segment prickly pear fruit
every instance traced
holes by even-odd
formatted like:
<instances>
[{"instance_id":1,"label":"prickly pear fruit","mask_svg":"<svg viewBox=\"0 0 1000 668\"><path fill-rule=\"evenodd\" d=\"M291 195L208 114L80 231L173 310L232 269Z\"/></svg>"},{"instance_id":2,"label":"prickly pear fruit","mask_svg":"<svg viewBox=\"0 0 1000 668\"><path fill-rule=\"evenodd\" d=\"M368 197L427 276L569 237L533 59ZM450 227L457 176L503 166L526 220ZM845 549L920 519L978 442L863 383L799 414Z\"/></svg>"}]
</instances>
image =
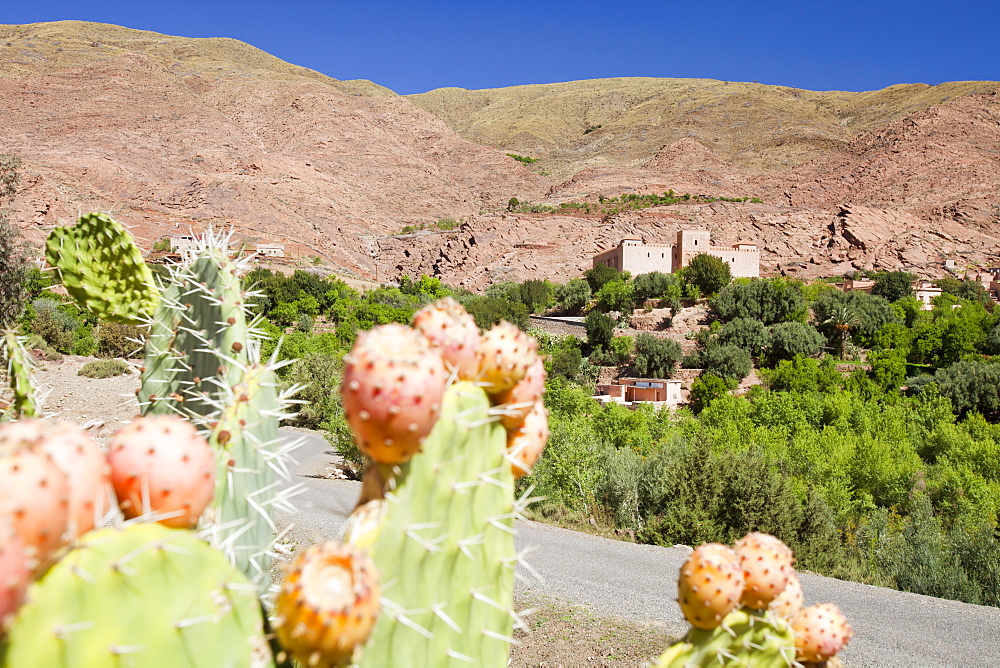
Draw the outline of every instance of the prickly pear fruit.
<instances>
[{"instance_id":1,"label":"prickly pear fruit","mask_svg":"<svg viewBox=\"0 0 1000 668\"><path fill-rule=\"evenodd\" d=\"M10 619L17 610L23 600L23 596L31 577L31 570L23 542L10 524L0 524L0 639L4 636L6 628Z\"/></svg>"},{"instance_id":2,"label":"prickly pear fruit","mask_svg":"<svg viewBox=\"0 0 1000 668\"><path fill-rule=\"evenodd\" d=\"M796 616L803 606L803 593L801 585L793 569L784 590L773 600L769 603L769 609L779 616L790 622Z\"/></svg>"},{"instance_id":3,"label":"prickly pear fruit","mask_svg":"<svg viewBox=\"0 0 1000 668\"><path fill-rule=\"evenodd\" d=\"M482 335L477 357L479 369L476 380L481 381L488 395L496 395L511 389L526 376L528 369L534 365L538 357L536 341L513 324L503 321Z\"/></svg>"},{"instance_id":4,"label":"prickly pear fruit","mask_svg":"<svg viewBox=\"0 0 1000 668\"><path fill-rule=\"evenodd\" d=\"M349 662L356 648L365 642L372 631L380 609L380 592L377 569L365 553L352 546L330 542L310 546L289 566L276 601L277 635L283 646L304 665L322 667L343 665Z\"/></svg>"},{"instance_id":5,"label":"prickly pear fruit","mask_svg":"<svg viewBox=\"0 0 1000 668\"><path fill-rule=\"evenodd\" d=\"M393 464L406 462L418 451L423 440L431 430L437 420L448 376L440 353L432 348L424 335L408 327L398 324L389 324L361 333L350 353L346 356L342 392L345 417L352 428L360 449L378 463Z\"/></svg>"},{"instance_id":6,"label":"prickly pear fruit","mask_svg":"<svg viewBox=\"0 0 1000 668\"><path fill-rule=\"evenodd\" d=\"M744 578L737 555L730 547L716 543L702 544L694 550L680 570L678 602L687 620L695 627L701 629L711 629L717 627L728 614L738 607L744 584Z\"/></svg>"},{"instance_id":7,"label":"prickly pear fruit","mask_svg":"<svg viewBox=\"0 0 1000 668\"><path fill-rule=\"evenodd\" d=\"M29 562L29 567L35 572L41 571L52 553L64 543L69 520L69 484L66 475L47 453L40 451L20 450L0 457L0 489L5 490L0 497L0 524L6 523L13 527L23 543Z\"/></svg>"},{"instance_id":8,"label":"prickly pear fruit","mask_svg":"<svg viewBox=\"0 0 1000 668\"><path fill-rule=\"evenodd\" d=\"M23 419L0 427L0 453L24 449L45 451L66 475L69 483L69 539L73 540L92 529L108 510L110 493L109 467L106 458L98 446L84 429L73 422L52 420Z\"/></svg>"},{"instance_id":9,"label":"prickly pear fruit","mask_svg":"<svg viewBox=\"0 0 1000 668\"><path fill-rule=\"evenodd\" d=\"M199 434L191 423L177 417L165 415L139 417L112 436L109 445L108 459L111 467L111 480L123 513L128 519L151 513L168 516L157 520L166 526L181 528L193 526L213 496L215 481L215 460L213 452L204 437Z\"/></svg>"},{"instance_id":10,"label":"prickly pear fruit","mask_svg":"<svg viewBox=\"0 0 1000 668\"><path fill-rule=\"evenodd\" d=\"M507 452L512 463L512 469L516 479L529 475L533 466L540 457L549 437L548 412L539 399L517 430L508 433L508 441Z\"/></svg>"},{"instance_id":11,"label":"prickly pear fruit","mask_svg":"<svg viewBox=\"0 0 1000 668\"><path fill-rule=\"evenodd\" d=\"M475 378L478 368L476 358L480 341L480 331L474 320L457 301L449 297L440 300L417 311L413 318L413 327L425 335L432 345L440 350L446 364L457 373L458 378L462 380L471 380Z\"/></svg>"},{"instance_id":12,"label":"prickly pear fruit","mask_svg":"<svg viewBox=\"0 0 1000 668\"><path fill-rule=\"evenodd\" d=\"M853 636L852 628L837 606L829 603L804 607L792 622L797 653L796 657L799 662L821 662L829 660L847 645Z\"/></svg>"},{"instance_id":13,"label":"prickly pear fruit","mask_svg":"<svg viewBox=\"0 0 1000 668\"><path fill-rule=\"evenodd\" d=\"M527 371L525 376L512 388L495 396L493 401L504 409L500 417L501 422L509 432L519 428L536 404L541 398L545 388L546 373L541 357L537 356L535 361Z\"/></svg>"},{"instance_id":14,"label":"prickly pear fruit","mask_svg":"<svg viewBox=\"0 0 1000 668\"><path fill-rule=\"evenodd\" d=\"M793 570L792 565L794 558L791 549L780 540L772 535L757 532L753 532L736 542L734 548L739 557L745 583L742 599L742 604L753 609L765 609L784 589Z\"/></svg>"}]
</instances>

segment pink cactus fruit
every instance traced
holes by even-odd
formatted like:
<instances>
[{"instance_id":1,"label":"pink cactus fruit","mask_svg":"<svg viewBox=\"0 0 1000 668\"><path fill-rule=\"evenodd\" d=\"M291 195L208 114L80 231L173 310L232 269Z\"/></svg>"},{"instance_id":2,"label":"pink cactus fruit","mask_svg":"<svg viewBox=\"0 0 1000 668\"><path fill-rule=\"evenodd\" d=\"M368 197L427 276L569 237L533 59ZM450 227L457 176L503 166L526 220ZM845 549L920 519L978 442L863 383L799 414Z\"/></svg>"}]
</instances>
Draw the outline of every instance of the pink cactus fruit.
<instances>
[{"instance_id":1,"label":"pink cactus fruit","mask_svg":"<svg viewBox=\"0 0 1000 668\"><path fill-rule=\"evenodd\" d=\"M820 663L830 659L847 646L853 635L853 630L843 614L836 605L829 603L804 607L792 622L798 661L804 663Z\"/></svg>"},{"instance_id":2,"label":"pink cactus fruit","mask_svg":"<svg viewBox=\"0 0 1000 668\"><path fill-rule=\"evenodd\" d=\"M357 647L365 642L373 629L381 607L377 567L364 553L353 546L328 542L309 546L288 568L275 603L277 616L277 635L282 645L305 666L339 666L348 664Z\"/></svg>"},{"instance_id":3,"label":"pink cactus fruit","mask_svg":"<svg viewBox=\"0 0 1000 668\"><path fill-rule=\"evenodd\" d=\"M213 451L206 440L191 423L175 416L158 415L137 418L114 434L110 440L108 458L111 469L111 481L119 501L120 508L127 519L151 513L168 516L158 520L163 525L178 528L192 527L214 495L216 471Z\"/></svg>"},{"instance_id":4,"label":"pink cactus fruit","mask_svg":"<svg viewBox=\"0 0 1000 668\"><path fill-rule=\"evenodd\" d=\"M737 608L744 587L744 579L738 556L730 547L716 543L706 543L695 549L681 568L678 584L678 602L687 620L695 627L701 629L711 629L720 625L725 616Z\"/></svg>"},{"instance_id":5,"label":"pink cactus fruit","mask_svg":"<svg viewBox=\"0 0 1000 668\"><path fill-rule=\"evenodd\" d=\"M482 335L477 358L479 369L476 379L484 384L484 388L489 395L497 395L512 388L525 377L528 371L538 360L537 342L513 324L503 321Z\"/></svg>"},{"instance_id":6,"label":"pink cactus fruit","mask_svg":"<svg viewBox=\"0 0 1000 668\"><path fill-rule=\"evenodd\" d=\"M537 357L535 361L527 371L525 377L512 388L495 396L493 402L504 407L500 417L501 422L509 432L518 429L541 398L545 388L546 372L541 357Z\"/></svg>"},{"instance_id":7,"label":"pink cactus fruit","mask_svg":"<svg viewBox=\"0 0 1000 668\"><path fill-rule=\"evenodd\" d=\"M453 298L448 297L437 301L417 311L413 318L413 327L422 333L441 354L447 366L455 371L460 380L474 380L478 370L477 355L480 342L480 331L471 315Z\"/></svg>"},{"instance_id":8,"label":"pink cactus fruit","mask_svg":"<svg viewBox=\"0 0 1000 668\"><path fill-rule=\"evenodd\" d=\"M431 347L426 337L418 331L399 324L390 324L377 327L360 334L352 350L345 358L346 363L341 391L346 419L352 428L360 449L378 463L395 464L406 462L419 451L421 444L436 422L447 383L447 373L440 352Z\"/></svg>"},{"instance_id":9,"label":"pink cactus fruit","mask_svg":"<svg viewBox=\"0 0 1000 668\"><path fill-rule=\"evenodd\" d=\"M6 628L22 602L26 588L30 581L32 568L28 559L23 541L10 524L0 524L0 639L4 636Z\"/></svg>"},{"instance_id":10,"label":"pink cactus fruit","mask_svg":"<svg viewBox=\"0 0 1000 668\"><path fill-rule=\"evenodd\" d=\"M0 489L4 490L0 497L0 523L12 528L22 542L29 566L35 574L43 571L52 553L65 543L69 518L69 484L66 475L46 452L41 451L20 450L9 453L0 453Z\"/></svg>"},{"instance_id":11,"label":"pink cactus fruit","mask_svg":"<svg viewBox=\"0 0 1000 668\"><path fill-rule=\"evenodd\" d=\"M790 548L777 538L768 534L753 532L736 542L734 548L739 557L744 576L745 586L742 597L742 604L753 609L765 609L785 589L790 575L793 571L794 556Z\"/></svg>"},{"instance_id":12,"label":"pink cactus fruit","mask_svg":"<svg viewBox=\"0 0 1000 668\"><path fill-rule=\"evenodd\" d=\"M798 613L802 608L804 603L802 587L793 569L789 576L788 582L782 592L774 599L769 603L769 609L781 617L790 622Z\"/></svg>"},{"instance_id":13,"label":"pink cactus fruit","mask_svg":"<svg viewBox=\"0 0 1000 668\"><path fill-rule=\"evenodd\" d=\"M543 402L539 400L535 404L518 429L508 433L508 439L507 452L512 460L512 469L514 477L518 479L530 473L534 465L540 457L549 437L548 412L544 407Z\"/></svg>"},{"instance_id":14,"label":"pink cactus fruit","mask_svg":"<svg viewBox=\"0 0 1000 668\"><path fill-rule=\"evenodd\" d=\"M96 443L82 427L70 421L25 419L17 422L9 423L0 428L0 452L9 449L39 449L47 453L67 476L70 488L69 507L69 539L73 540L92 529L110 508L110 491L109 468L106 458Z\"/></svg>"}]
</instances>

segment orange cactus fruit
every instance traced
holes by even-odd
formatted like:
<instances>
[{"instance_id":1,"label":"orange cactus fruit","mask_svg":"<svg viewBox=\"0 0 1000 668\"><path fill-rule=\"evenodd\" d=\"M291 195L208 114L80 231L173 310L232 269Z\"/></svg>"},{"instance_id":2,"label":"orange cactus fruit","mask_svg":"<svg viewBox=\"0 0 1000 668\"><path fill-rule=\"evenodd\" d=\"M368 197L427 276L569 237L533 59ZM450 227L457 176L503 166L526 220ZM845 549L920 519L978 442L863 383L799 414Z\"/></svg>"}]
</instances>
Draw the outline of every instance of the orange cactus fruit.
<instances>
[{"instance_id":1,"label":"orange cactus fruit","mask_svg":"<svg viewBox=\"0 0 1000 668\"><path fill-rule=\"evenodd\" d=\"M683 613L692 626L701 629L712 629L718 626L727 615L738 607L744 584L743 572L740 567L739 558L730 547L717 543L706 543L696 548L681 567L678 583L678 601Z\"/></svg>"},{"instance_id":2,"label":"orange cactus fruit","mask_svg":"<svg viewBox=\"0 0 1000 668\"><path fill-rule=\"evenodd\" d=\"M524 377L512 388L493 397L494 403L502 407L503 411L500 416L501 422L509 432L517 430L522 424L535 405L541 398L545 389L546 372L541 357L537 356L534 362L528 369Z\"/></svg>"},{"instance_id":3,"label":"orange cactus fruit","mask_svg":"<svg viewBox=\"0 0 1000 668\"><path fill-rule=\"evenodd\" d=\"M455 372L460 380L474 380L478 370L477 357L480 340L480 331L473 318L455 299L448 297L437 301L416 312L413 318L413 327L425 335L434 347L440 350L446 364Z\"/></svg>"},{"instance_id":4,"label":"orange cactus fruit","mask_svg":"<svg viewBox=\"0 0 1000 668\"><path fill-rule=\"evenodd\" d=\"M310 546L288 567L276 601L276 634L283 647L305 666L324 668L349 664L356 649L365 643L375 625L380 609L380 590L376 566L364 552L355 547L330 541Z\"/></svg>"},{"instance_id":5,"label":"orange cactus fruit","mask_svg":"<svg viewBox=\"0 0 1000 668\"><path fill-rule=\"evenodd\" d=\"M540 457L549 437L548 412L545 408L542 401L538 400L523 421L520 427L514 431L508 433L508 440L507 453L512 462L512 470L515 478L518 479L530 473L534 465Z\"/></svg>"},{"instance_id":6,"label":"orange cactus fruit","mask_svg":"<svg viewBox=\"0 0 1000 668\"><path fill-rule=\"evenodd\" d=\"M797 662L806 663L822 663L832 658L852 640L853 631L846 618L836 605L829 603L803 608L791 623L795 638Z\"/></svg>"},{"instance_id":7,"label":"orange cactus fruit","mask_svg":"<svg viewBox=\"0 0 1000 668\"><path fill-rule=\"evenodd\" d=\"M399 464L408 461L419 451L423 441L437 421L448 378L441 353L418 331L400 324L387 324L361 333L351 351L345 358L345 368L341 390L346 419L353 431L359 448L376 462L383 464Z\"/></svg>"},{"instance_id":8,"label":"orange cactus fruit","mask_svg":"<svg viewBox=\"0 0 1000 668\"><path fill-rule=\"evenodd\" d=\"M742 598L743 605L753 609L766 609L772 601L780 595L787 585L790 575L794 572L793 565L794 557L791 549L779 539L769 534L753 532L736 542L734 548L739 557L745 580L745 587Z\"/></svg>"},{"instance_id":9,"label":"orange cactus fruit","mask_svg":"<svg viewBox=\"0 0 1000 668\"><path fill-rule=\"evenodd\" d=\"M505 321L493 327L482 335L477 357L479 369L476 380L482 383L488 395L497 395L511 389L526 376L528 371L535 363L538 357L536 341L513 324Z\"/></svg>"}]
</instances>

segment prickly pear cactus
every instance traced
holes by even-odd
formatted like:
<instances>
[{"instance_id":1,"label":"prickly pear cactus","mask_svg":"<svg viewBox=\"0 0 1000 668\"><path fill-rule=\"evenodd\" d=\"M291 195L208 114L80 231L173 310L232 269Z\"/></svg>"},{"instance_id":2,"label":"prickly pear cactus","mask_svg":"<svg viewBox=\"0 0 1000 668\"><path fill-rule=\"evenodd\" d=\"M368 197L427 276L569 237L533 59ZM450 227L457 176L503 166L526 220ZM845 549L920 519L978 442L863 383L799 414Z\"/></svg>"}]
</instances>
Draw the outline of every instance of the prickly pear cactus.
<instances>
[{"instance_id":1,"label":"prickly pear cactus","mask_svg":"<svg viewBox=\"0 0 1000 668\"><path fill-rule=\"evenodd\" d=\"M789 623L768 611L758 611L744 608L732 612L726 616L721 625L709 630L693 628L682 641L670 647L659 659L656 664L659 668L677 668L712 665L752 668L787 668L792 665L796 655L795 641Z\"/></svg>"},{"instance_id":2,"label":"prickly pear cactus","mask_svg":"<svg viewBox=\"0 0 1000 668\"><path fill-rule=\"evenodd\" d=\"M159 292L155 285L152 275L131 235L124 227L104 213L91 213L81 217L75 225L56 228L48 236L46 246L46 258L49 264L55 267L66 290L81 305L106 320L129 323L144 323L153 312L159 300Z\"/></svg>"},{"instance_id":3,"label":"prickly pear cactus","mask_svg":"<svg viewBox=\"0 0 1000 668\"><path fill-rule=\"evenodd\" d=\"M289 446L279 438L278 421L287 402L277 391L278 382L271 367L257 364L247 369L241 380L232 387L230 397L218 422L211 433L210 441L216 452L217 470L215 495L211 507L202 520L209 526L203 528L213 544L220 549L255 583L265 586L270 575L275 526L271 518L271 507L282 506L289 510L288 500L298 489L286 484L292 476L285 466L284 449Z\"/></svg>"},{"instance_id":4,"label":"prickly pear cactus","mask_svg":"<svg viewBox=\"0 0 1000 668\"><path fill-rule=\"evenodd\" d=\"M248 336L244 299L236 266L226 255L225 239L205 246L191 264L175 267L155 314L148 340L138 399L143 415L174 412L190 416L206 416L219 412L225 391L239 380L240 368L247 366Z\"/></svg>"},{"instance_id":5,"label":"prickly pear cactus","mask_svg":"<svg viewBox=\"0 0 1000 668\"><path fill-rule=\"evenodd\" d=\"M25 349L22 341L13 330L6 330L3 337L2 356L6 362L8 379L13 393L13 399L7 408L0 413L0 422L13 419L32 417L38 416L39 406L32 386L31 377L34 366L29 355Z\"/></svg>"},{"instance_id":6,"label":"prickly pear cactus","mask_svg":"<svg viewBox=\"0 0 1000 668\"><path fill-rule=\"evenodd\" d=\"M381 577L383 611L359 662L363 666L414 665L439 666L452 665L506 666L515 618L513 610L513 571L515 566L513 473L504 455L506 436L504 428L490 413L490 402L482 389L466 381L452 386L445 395L440 418L423 445L422 452L399 468L399 474L389 482L384 519L370 552Z\"/></svg>"},{"instance_id":7,"label":"prickly pear cactus","mask_svg":"<svg viewBox=\"0 0 1000 668\"><path fill-rule=\"evenodd\" d=\"M100 530L86 534L75 548L27 591L27 603L21 608L9 632L4 666L45 666L49 668L101 666L156 668L273 666L263 635L263 621L256 590L223 556L185 530L169 529L153 522Z\"/></svg>"}]
</instances>

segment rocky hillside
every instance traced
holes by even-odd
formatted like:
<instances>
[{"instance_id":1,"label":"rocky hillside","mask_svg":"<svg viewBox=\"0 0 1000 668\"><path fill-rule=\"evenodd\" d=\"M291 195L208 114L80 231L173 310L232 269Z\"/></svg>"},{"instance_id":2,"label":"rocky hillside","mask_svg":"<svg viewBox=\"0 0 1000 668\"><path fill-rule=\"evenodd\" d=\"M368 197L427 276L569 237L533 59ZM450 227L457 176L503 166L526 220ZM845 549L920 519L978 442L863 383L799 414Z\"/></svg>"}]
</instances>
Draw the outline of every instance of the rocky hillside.
<instances>
[{"instance_id":1,"label":"rocky hillside","mask_svg":"<svg viewBox=\"0 0 1000 668\"><path fill-rule=\"evenodd\" d=\"M251 238L288 243L302 253L320 255L340 271L365 276L374 274L373 241L408 224L433 222L442 217L457 218L500 206L512 195L528 197L543 195L550 183L498 151L466 141L437 118L387 90L366 82L340 82L283 62L245 44L226 39L185 39L97 24L64 22L0 28L0 150L22 156L24 186L16 202L16 217L30 238L39 239L50 226L72 222L81 210L111 210L149 242L161 234L209 223L231 224Z\"/></svg>"},{"instance_id":2,"label":"rocky hillside","mask_svg":"<svg viewBox=\"0 0 1000 668\"><path fill-rule=\"evenodd\" d=\"M561 180L589 167L641 167L663 147L688 137L712 149L721 159L755 170L787 170L802 162L848 146L854 136L958 96L997 89L999 82L952 82L934 86L920 84L898 85L872 92L820 92L777 86L703 79L617 78L479 90L446 88L409 96L416 104L442 118L468 140L541 159L537 166Z\"/></svg>"},{"instance_id":3,"label":"rocky hillside","mask_svg":"<svg viewBox=\"0 0 1000 668\"><path fill-rule=\"evenodd\" d=\"M937 86L903 85L866 93L820 92L711 80L611 79L482 91L447 89L405 98L368 81L342 81L287 63L236 40L181 38L99 24L71 21L0 28L0 151L18 154L25 164L14 217L32 240L88 210L111 210L144 241L212 223L232 225L251 240L282 242L297 256L314 255L345 276L381 279L425 273L478 290L494 280L545 277L564 282L589 266L592 255L635 233L651 242L670 241L680 227L706 226L718 244L751 241L762 246L763 271L805 276L832 275L859 268L907 268L929 276L942 274L946 258L961 265L1000 265L1000 97L993 82L956 82ZM624 212L601 201L624 194L662 193L670 190L714 197L755 197L761 202L694 201ZM454 230L400 235L404 227L430 226L443 217L461 221ZM556 208L552 213L507 212L510 197ZM508 151L542 158L530 168L502 154Z\"/></svg>"}]
</instances>

